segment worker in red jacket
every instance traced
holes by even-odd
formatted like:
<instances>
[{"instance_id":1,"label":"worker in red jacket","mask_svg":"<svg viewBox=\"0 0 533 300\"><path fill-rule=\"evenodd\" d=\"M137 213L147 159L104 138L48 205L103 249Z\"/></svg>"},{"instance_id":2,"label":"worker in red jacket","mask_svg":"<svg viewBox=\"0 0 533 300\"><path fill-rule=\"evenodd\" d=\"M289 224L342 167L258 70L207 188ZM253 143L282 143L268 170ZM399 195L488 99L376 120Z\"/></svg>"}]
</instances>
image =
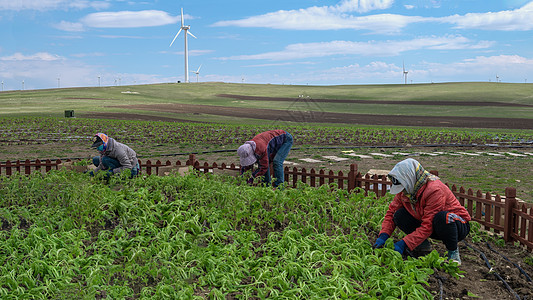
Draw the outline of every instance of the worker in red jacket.
<instances>
[{"instance_id":1,"label":"worker in red jacket","mask_svg":"<svg viewBox=\"0 0 533 300\"><path fill-rule=\"evenodd\" d=\"M264 183L270 183L270 164L272 164L274 173L275 181L272 186L276 187L284 182L284 176L283 163L289 152L293 143L293 138L291 134L283 130L270 130L259 134L239 147L237 151L240 159L241 169L241 174L252 168L254 163L258 162L258 168L252 172L252 178L263 176Z\"/></svg>"},{"instance_id":2,"label":"worker in red jacket","mask_svg":"<svg viewBox=\"0 0 533 300\"><path fill-rule=\"evenodd\" d=\"M392 183L390 193L396 195L390 205L381 226L381 230L375 243L374 248L382 247L387 239L391 236L397 226L406 234L404 238L394 244L395 249L402 255L407 247L413 253L426 254L432 249L428 237L442 241L448 251L448 260L461 264L458 246L458 242L462 240L469 234L471 217L468 212L461 204L449 188L439 180L437 176L431 174L423 168L419 162L410 158L397 163L388 175Z\"/></svg>"}]
</instances>

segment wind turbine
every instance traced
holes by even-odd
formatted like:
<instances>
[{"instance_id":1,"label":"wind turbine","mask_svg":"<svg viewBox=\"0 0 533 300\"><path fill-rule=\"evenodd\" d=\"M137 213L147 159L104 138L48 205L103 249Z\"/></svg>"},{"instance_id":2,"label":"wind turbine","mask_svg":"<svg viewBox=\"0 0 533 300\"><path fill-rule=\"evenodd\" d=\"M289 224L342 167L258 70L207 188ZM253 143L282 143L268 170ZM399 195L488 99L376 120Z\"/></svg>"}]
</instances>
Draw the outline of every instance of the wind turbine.
<instances>
[{"instance_id":1,"label":"wind turbine","mask_svg":"<svg viewBox=\"0 0 533 300\"><path fill-rule=\"evenodd\" d=\"M185 82L187 83L189 82L188 59L188 51L187 34L189 34L193 37L196 38L192 33L188 31L190 29L190 25L185 26L184 23L183 12L183 8L181 8L181 25L180 29L170 44L169 46L170 48L182 30L184 31L184 54L185 64L184 62L185 68Z\"/></svg>"},{"instance_id":2,"label":"wind turbine","mask_svg":"<svg viewBox=\"0 0 533 300\"><path fill-rule=\"evenodd\" d=\"M198 71L190 71L196 74L197 80L197 84L198 82L198 78L200 69L202 65L200 65L198 69L196 70Z\"/></svg>"},{"instance_id":3,"label":"wind turbine","mask_svg":"<svg viewBox=\"0 0 533 300\"><path fill-rule=\"evenodd\" d=\"M407 77L408 71L405 70L405 66L403 62L403 72L405 84L407 84Z\"/></svg>"}]
</instances>

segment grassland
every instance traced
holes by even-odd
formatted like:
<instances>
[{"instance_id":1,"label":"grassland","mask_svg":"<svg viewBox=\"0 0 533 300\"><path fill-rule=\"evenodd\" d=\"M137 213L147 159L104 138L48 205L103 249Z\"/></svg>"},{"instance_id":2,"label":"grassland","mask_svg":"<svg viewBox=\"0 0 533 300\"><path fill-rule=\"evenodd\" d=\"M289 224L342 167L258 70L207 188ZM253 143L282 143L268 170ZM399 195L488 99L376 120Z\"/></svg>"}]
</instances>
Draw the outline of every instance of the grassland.
<instances>
[{"instance_id":1,"label":"grassland","mask_svg":"<svg viewBox=\"0 0 533 300\"><path fill-rule=\"evenodd\" d=\"M112 106L123 105L176 103L277 109L316 110L332 112L343 112L347 111L365 114L468 116L477 116L519 118L533 118L533 107L463 106L435 106L391 104L343 104L322 102L310 107L307 103L285 103L273 101L236 101L232 99L217 97L218 94L228 94L299 99L299 96L312 99L349 99L381 101L411 101L428 102L441 101L500 102L516 104L533 104L533 84L479 83L456 83L409 85L374 85L312 86L290 85L268 85L213 83L198 83L194 84L166 84L54 89L44 90L0 92L0 101L2 108L0 115L7 116L62 116L65 110L74 109L76 114L94 111L105 112L129 112ZM223 118L216 121L224 122Z\"/></svg>"}]
</instances>

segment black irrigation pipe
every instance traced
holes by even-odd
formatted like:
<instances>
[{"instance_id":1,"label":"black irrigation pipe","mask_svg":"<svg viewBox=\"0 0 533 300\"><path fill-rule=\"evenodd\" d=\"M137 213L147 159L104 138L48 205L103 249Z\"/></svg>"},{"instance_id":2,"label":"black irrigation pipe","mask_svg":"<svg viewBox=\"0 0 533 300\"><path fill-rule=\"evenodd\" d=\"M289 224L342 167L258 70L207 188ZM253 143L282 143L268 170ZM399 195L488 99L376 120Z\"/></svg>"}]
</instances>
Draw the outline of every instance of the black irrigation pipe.
<instances>
[{"instance_id":1,"label":"black irrigation pipe","mask_svg":"<svg viewBox=\"0 0 533 300\"><path fill-rule=\"evenodd\" d=\"M423 148L428 147L471 147L473 148L478 147L501 148L520 148L533 149L533 142L531 146L527 145L515 145L517 146L509 145L485 144L432 144L393 146L382 145L380 146L329 146L307 147L292 147L291 150L303 150L326 149L373 149L384 148L388 149L399 148L415 148L419 147ZM177 156L183 156L191 154L202 154L217 153L234 152L236 153L237 149L225 149L221 150L199 151L167 154L154 154L150 155L151 157L156 156L166 157ZM59 158L60 160L75 160L88 159L88 157L73 157L68 158ZM139 155L138 158L144 158L150 156L144 155ZM57 160L58 158L50 159L51 160ZM47 159L40 159L41 162ZM31 160L31 162L35 162L35 160Z\"/></svg>"},{"instance_id":2,"label":"black irrigation pipe","mask_svg":"<svg viewBox=\"0 0 533 300\"><path fill-rule=\"evenodd\" d=\"M521 299L519 295L515 292L503 278L495 271L493 269L485 254L481 251L477 249L469 244L464 240L463 239L463 243L468 247L474 250L479 253L481 258L484 259L485 263L489 269L489 273L493 274L504 284L508 291L512 294L519 300Z\"/></svg>"},{"instance_id":3,"label":"black irrigation pipe","mask_svg":"<svg viewBox=\"0 0 533 300\"><path fill-rule=\"evenodd\" d=\"M443 298L443 282L446 281L446 278L442 278L444 277L438 275L434 275L434 276L437 280L439 284L439 300L442 300Z\"/></svg>"},{"instance_id":4,"label":"black irrigation pipe","mask_svg":"<svg viewBox=\"0 0 533 300\"><path fill-rule=\"evenodd\" d=\"M518 265L510 260L505 256L496 250L491 247L489 243L490 242L486 242L486 243L490 250L500 255L507 261L511 263L517 268L518 268L521 274L523 274L528 282L532 282L532 281L529 275Z\"/></svg>"}]
</instances>

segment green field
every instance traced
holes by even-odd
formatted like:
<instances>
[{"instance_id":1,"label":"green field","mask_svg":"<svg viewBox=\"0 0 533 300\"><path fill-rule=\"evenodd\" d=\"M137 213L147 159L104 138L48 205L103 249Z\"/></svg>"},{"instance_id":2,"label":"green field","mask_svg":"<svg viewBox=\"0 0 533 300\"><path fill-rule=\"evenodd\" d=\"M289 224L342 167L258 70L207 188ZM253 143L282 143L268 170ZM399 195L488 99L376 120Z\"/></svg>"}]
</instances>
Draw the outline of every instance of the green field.
<instances>
[{"instance_id":1,"label":"green field","mask_svg":"<svg viewBox=\"0 0 533 300\"><path fill-rule=\"evenodd\" d=\"M371 245L378 231L389 198L378 199L325 186L319 189L303 186L297 189L275 190L248 186L243 179L191 175L162 177L152 176L132 180L115 177L106 185L98 176L88 181L85 174L60 171L54 171L46 176L14 176L3 179L0 191L0 209L2 225L0 232L0 298L7 299L161 299L383 299L387 297L407 299L432 299L432 294L427 289L429 276L438 270L445 271L456 277L461 273L455 263L447 264L437 251L423 258L403 261L401 255L394 251L392 242L388 242L385 249L372 250Z\"/></svg>"},{"instance_id":2,"label":"green field","mask_svg":"<svg viewBox=\"0 0 533 300\"><path fill-rule=\"evenodd\" d=\"M193 84L167 84L59 89L0 92L1 115L6 116L30 115L35 116L62 116L65 110L74 109L76 114L87 112L129 112L122 109L112 108L108 106L122 105L176 103L281 109L314 109L307 106L294 103L271 101L237 101L233 99L217 97L218 94L228 94L270 97L281 97L298 99L299 95L313 99L333 99L413 101L470 101L479 102L484 101L520 104L531 104L533 100L533 84L483 83L456 83L405 85L354 85L332 86L271 85L238 84L222 83L197 83ZM451 116L476 116L518 118L533 118L533 107L462 106L434 106L391 104L382 105L374 104L344 104L321 102L316 109L329 112L351 112L365 114L432 115ZM220 117L215 120L222 122L235 122L231 118L225 119ZM169 113L157 114L172 117ZM179 116L194 119L195 116Z\"/></svg>"}]
</instances>

